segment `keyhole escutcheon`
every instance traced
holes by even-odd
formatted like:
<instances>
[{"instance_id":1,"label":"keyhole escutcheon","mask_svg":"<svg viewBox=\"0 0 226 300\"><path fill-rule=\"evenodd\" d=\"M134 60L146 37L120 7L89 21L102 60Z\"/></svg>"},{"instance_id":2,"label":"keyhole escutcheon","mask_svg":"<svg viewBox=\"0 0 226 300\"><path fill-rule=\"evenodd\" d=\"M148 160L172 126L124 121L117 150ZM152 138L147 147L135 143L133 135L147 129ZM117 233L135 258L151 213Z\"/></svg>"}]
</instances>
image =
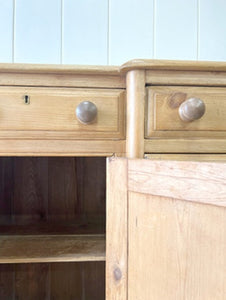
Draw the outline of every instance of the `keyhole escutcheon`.
<instances>
[{"instance_id":1,"label":"keyhole escutcheon","mask_svg":"<svg viewBox=\"0 0 226 300\"><path fill-rule=\"evenodd\" d=\"M28 95L24 95L24 103L26 104L30 104L30 97Z\"/></svg>"}]
</instances>

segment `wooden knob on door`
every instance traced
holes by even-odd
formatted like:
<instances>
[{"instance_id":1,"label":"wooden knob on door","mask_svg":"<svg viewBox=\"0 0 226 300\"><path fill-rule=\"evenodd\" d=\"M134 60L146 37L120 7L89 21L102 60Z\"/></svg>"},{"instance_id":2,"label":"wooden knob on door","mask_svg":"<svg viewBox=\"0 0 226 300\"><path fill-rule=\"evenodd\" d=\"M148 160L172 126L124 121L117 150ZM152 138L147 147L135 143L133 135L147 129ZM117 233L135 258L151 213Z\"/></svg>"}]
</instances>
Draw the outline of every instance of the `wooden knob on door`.
<instances>
[{"instance_id":1,"label":"wooden knob on door","mask_svg":"<svg viewBox=\"0 0 226 300\"><path fill-rule=\"evenodd\" d=\"M114 277L115 281L120 281L122 277L122 273L119 267L117 267L115 268L113 274L114 272Z\"/></svg>"},{"instance_id":2,"label":"wooden knob on door","mask_svg":"<svg viewBox=\"0 0 226 300\"><path fill-rule=\"evenodd\" d=\"M204 115L205 111L205 105L203 101L201 99L197 98L190 98L182 103L179 108L179 115L182 121L190 122L199 119Z\"/></svg>"},{"instance_id":3,"label":"wooden knob on door","mask_svg":"<svg viewBox=\"0 0 226 300\"><path fill-rule=\"evenodd\" d=\"M97 114L97 108L95 104L89 101L83 101L77 106L76 111L76 116L79 121L84 124L88 124L92 123L96 120Z\"/></svg>"}]
</instances>

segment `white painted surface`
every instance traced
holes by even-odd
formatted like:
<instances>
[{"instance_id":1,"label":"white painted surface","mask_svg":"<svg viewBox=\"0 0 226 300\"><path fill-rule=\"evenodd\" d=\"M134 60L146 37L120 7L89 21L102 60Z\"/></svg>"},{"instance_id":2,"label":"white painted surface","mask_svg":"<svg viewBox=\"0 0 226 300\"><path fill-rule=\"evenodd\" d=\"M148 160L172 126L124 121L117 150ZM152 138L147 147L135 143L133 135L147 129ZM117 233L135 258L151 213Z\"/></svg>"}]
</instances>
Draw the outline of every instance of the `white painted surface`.
<instances>
[{"instance_id":1,"label":"white painted surface","mask_svg":"<svg viewBox=\"0 0 226 300\"><path fill-rule=\"evenodd\" d=\"M153 55L153 21L154 11L153 0L109 0L109 64L121 64L128 60L136 58L151 58Z\"/></svg>"},{"instance_id":2,"label":"white painted surface","mask_svg":"<svg viewBox=\"0 0 226 300\"><path fill-rule=\"evenodd\" d=\"M61 53L61 0L16 0L15 11L15 29L14 60L15 62L36 63L60 63Z\"/></svg>"},{"instance_id":3,"label":"white painted surface","mask_svg":"<svg viewBox=\"0 0 226 300\"><path fill-rule=\"evenodd\" d=\"M199 50L199 54L198 58L201 60L211 60L226 61L226 0L200 0L200 14L199 18L200 22L200 31L199 36L200 40L199 41L200 45Z\"/></svg>"},{"instance_id":4,"label":"white painted surface","mask_svg":"<svg viewBox=\"0 0 226 300\"><path fill-rule=\"evenodd\" d=\"M13 40L13 0L0 0L0 61L3 62L11 62L12 60Z\"/></svg>"},{"instance_id":5,"label":"white painted surface","mask_svg":"<svg viewBox=\"0 0 226 300\"><path fill-rule=\"evenodd\" d=\"M119 64L134 58L147 58L207 60L213 60L226 61L226 0L81 0L0 0L0 62L52 63L81 64Z\"/></svg>"},{"instance_id":6,"label":"white painted surface","mask_svg":"<svg viewBox=\"0 0 226 300\"><path fill-rule=\"evenodd\" d=\"M197 0L157 0L155 7L155 28L154 51L154 58L163 59L176 59L195 60L197 57Z\"/></svg>"},{"instance_id":7,"label":"white painted surface","mask_svg":"<svg viewBox=\"0 0 226 300\"><path fill-rule=\"evenodd\" d=\"M62 62L67 64L107 64L108 52L108 0L84 0L80 1L70 0L64 0L63 7L63 39L62 43L63 47L63 57Z\"/></svg>"}]
</instances>

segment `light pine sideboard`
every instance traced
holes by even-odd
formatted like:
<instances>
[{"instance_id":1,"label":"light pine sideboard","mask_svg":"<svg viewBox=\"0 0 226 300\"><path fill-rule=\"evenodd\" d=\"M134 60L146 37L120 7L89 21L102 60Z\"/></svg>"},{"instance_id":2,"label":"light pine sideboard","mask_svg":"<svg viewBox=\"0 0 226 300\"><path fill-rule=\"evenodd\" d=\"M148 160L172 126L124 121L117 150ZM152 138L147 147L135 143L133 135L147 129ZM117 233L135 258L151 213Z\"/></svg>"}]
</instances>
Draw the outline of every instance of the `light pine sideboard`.
<instances>
[{"instance_id":1,"label":"light pine sideboard","mask_svg":"<svg viewBox=\"0 0 226 300\"><path fill-rule=\"evenodd\" d=\"M152 60L133 60L120 67L71 66L0 64L0 261L0 300L28 299L125 300L194 300L212 299L224 300L226 293L226 163L226 63Z\"/></svg>"}]
</instances>

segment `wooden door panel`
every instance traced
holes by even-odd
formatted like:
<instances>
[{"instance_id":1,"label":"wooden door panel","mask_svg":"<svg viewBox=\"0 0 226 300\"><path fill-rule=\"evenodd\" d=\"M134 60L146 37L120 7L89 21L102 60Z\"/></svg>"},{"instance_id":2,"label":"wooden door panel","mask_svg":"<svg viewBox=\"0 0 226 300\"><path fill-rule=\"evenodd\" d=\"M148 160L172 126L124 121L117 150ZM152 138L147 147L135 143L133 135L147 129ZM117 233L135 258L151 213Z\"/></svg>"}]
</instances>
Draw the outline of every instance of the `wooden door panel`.
<instances>
[{"instance_id":1,"label":"wooden door panel","mask_svg":"<svg viewBox=\"0 0 226 300\"><path fill-rule=\"evenodd\" d=\"M108 278L112 278L111 293L107 293L107 300L119 299L136 300L225 300L226 290L226 163L174 161L128 160L115 158L108 161L108 173L116 178L120 190L125 189L127 196L120 199L122 207L127 207L127 218L124 214L126 210L121 210L117 196L117 192L108 194L107 203L111 205L117 205L112 216L108 210L107 251L107 292L110 281ZM118 257L113 255L116 249L127 253L127 268L123 269L118 262ZM119 243L115 237L121 235L121 228L123 228L124 240ZM122 284L127 286L127 292L121 293L120 288ZM121 166L127 167L127 175L119 171ZM112 226L120 222L121 227ZM115 266L119 269L115 275ZM113 233L114 239L110 238Z\"/></svg>"},{"instance_id":2,"label":"wooden door panel","mask_svg":"<svg viewBox=\"0 0 226 300\"><path fill-rule=\"evenodd\" d=\"M129 160L128 165L128 190L131 191L153 195L179 199L186 201L190 201L209 204L226 207L226 163L220 163L195 162L189 161L156 161L144 160Z\"/></svg>"},{"instance_id":3,"label":"wooden door panel","mask_svg":"<svg viewBox=\"0 0 226 300\"><path fill-rule=\"evenodd\" d=\"M117 159L113 157L107 159L107 210L106 233L107 231L106 240L106 300L127 300L127 228L128 230L127 223L127 159Z\"/></svg>"},{"instance_id":4,"label":"wooden door panel","mask_svg":"<svg viewBox=\"0 0 226 300\"><path fill-rule=\"evenodd\" d=\"M216 206L206 205L178 200L159 196L129 192L129 231L128 294L128 300L162 300L160 299L169 300L193 299L197 300L208 299L219 299L223 300L226 294L225 276L226 274L226 210Z\"/></svg>"}]
</instances>

